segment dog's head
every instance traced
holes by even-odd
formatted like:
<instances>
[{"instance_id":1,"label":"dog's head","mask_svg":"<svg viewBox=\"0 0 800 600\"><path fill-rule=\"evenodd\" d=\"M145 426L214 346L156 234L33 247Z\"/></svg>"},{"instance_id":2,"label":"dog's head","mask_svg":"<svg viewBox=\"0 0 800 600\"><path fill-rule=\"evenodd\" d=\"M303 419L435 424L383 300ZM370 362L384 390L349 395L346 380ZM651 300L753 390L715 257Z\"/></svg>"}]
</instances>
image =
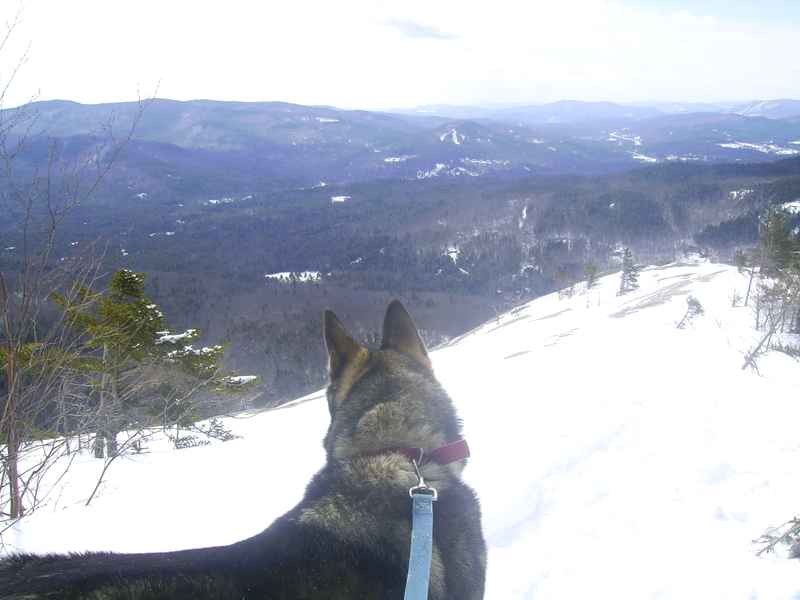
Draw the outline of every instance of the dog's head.
<instances>
[{"instance_id":1,"label":"dog's head","mask_svg":"<svg viewBox=\"0 0 800 600\"><path fill-rule=\"evenodd\" d=\"M427 351L417 329L400 300L393 300L385 311L381 347L374 351L361 345L350 335L332 311L325 311L325 339L328 351L330 384L327 392L331 421L325 445L332 458L343 459L393 446L419 446L426 452L460 438L460 425L449 397L435 378Z\"/></svg>"}]
</instances>

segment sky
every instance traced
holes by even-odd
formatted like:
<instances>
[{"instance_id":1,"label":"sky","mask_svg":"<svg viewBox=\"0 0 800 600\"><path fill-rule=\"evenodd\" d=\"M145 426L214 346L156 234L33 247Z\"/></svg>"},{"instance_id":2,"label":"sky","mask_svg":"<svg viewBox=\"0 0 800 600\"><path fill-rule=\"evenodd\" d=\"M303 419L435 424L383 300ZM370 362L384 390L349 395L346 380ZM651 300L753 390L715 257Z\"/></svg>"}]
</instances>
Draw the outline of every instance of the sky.
<instances>
[{"instance_id":1,"label":"sky","mask_svg":"<svg viewBox=\"0 0 800 600\"><path fill-rule=\"evenodd\" d=\"M176 100L280 101L345 108L384 109L439 104L486 106L498 104L540 104L562 100L631 102L653 100L707 102L800 98L800 0L495 0L299 0L259 3L248 0L114 0L4 0L0 5L0 22L17 23L0 52L0 89L7 88L3 103L7 108L30 100L66 99L89 104L126 101L155 95ZM22 57L26 60L11 81L10 77Z\"/></svg>"}]
</instances>

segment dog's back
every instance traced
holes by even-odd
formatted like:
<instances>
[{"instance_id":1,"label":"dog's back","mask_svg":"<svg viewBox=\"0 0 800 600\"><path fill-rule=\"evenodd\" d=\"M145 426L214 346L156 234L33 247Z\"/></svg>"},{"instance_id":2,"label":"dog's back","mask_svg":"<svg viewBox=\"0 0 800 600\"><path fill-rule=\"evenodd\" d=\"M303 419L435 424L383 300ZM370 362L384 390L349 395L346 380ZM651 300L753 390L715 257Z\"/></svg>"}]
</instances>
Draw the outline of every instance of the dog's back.
<instances>
[{"instance_id":1,"label":"dog's back","mask_svg":"<svg viewBox=\"0 0 800 600\"><path fill-rule=\"evenodd\" d=\"M460 478L464 460L427 460L439 448L461 440L460 425L451 402L434 377L425 347L404 307L395 300L386 311L381 349L369 350L354 341L331 311L325 311L325 333L331 381L327 397L332 420L324 442L328 463L313 477L301 502L262 533L230 546L166 553L124 555L107 553L68 556L17 556L0 563L0 597L11 599L147 599L151 600L304 599L401 599L404 593L411 535L411 501L408 490L420 481L406 449L422 449L419 468L425 483L439 492L434 507L434 546L429 593L429 599L478 600L483 597L486 558L478 504L472 491Z\"/></svg>"}]
</instances>

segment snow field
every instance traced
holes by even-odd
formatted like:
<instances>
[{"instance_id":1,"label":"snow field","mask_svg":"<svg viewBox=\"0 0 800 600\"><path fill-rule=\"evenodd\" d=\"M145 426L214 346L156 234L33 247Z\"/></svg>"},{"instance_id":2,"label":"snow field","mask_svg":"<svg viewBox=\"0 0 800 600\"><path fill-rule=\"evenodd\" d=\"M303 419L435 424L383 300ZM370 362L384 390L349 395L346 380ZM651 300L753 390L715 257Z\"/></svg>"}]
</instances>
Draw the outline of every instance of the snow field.
<instances>
[{"instance_id":1,"label":"snow field","mask_svg":"<svg viewBox=\"0 0 800 600\"><path fill-rule=\"evenodd\" d=\"M592 290L561 300L554 293L494 320L431 353L437 374L457 404L473 454L464 474L478 492L484 511L484 530L490 548L487 600L611 597L619 599L781 599L800 597L800 565L779 555L755 558L751 542L769 526L777 526L800 512L800 442L795 431L800 409L800 365L783 355L771 355L758 360L759 373L741 370L745 352L758 342L751 309L732 305L733 294L744 295L748 281L731 267L702 263L649 268L639 274L640 289L618 298L619 275L608 275ZM81 454L50 494L50 504L2 534L6 548L36 552L98 549L137 552L226 544L258 532L298 501L309 478L325 459L320 445L329 419L323 394L315 394L286 408L224 420L242 439L174 452L165 441L152 441L149 453L120 459L108 472L100 494L88 508L83 506L102 468L100 462ZM691 293L706 310L683 329L676 329Z\"/></svg>"}]
</instances>

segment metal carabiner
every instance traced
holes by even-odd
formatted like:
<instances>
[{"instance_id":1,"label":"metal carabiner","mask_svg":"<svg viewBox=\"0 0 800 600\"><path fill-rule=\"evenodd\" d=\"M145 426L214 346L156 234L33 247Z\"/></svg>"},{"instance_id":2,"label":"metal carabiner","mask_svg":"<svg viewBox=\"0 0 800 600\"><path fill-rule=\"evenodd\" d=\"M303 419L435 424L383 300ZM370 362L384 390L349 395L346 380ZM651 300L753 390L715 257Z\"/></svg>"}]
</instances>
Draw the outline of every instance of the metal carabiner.
<instances>
[{"instance_id":1,"label":"metal carabiner","mask_svg":"<svg viewBox=\"0 0 800 600\"><path fill-rule=\"evenodd\" d=\"M412 459L412 463L416 474L418 478L418 485L414 486L409 489L409 494L412 498L415 493L419 493L433 496L435 502L438 498L438 493L436 489L426 485L423 477L420 471L419 466L416 460ZM422 451L420 448L420 455L422 455Z\"/></svg>"}]
</instances>

